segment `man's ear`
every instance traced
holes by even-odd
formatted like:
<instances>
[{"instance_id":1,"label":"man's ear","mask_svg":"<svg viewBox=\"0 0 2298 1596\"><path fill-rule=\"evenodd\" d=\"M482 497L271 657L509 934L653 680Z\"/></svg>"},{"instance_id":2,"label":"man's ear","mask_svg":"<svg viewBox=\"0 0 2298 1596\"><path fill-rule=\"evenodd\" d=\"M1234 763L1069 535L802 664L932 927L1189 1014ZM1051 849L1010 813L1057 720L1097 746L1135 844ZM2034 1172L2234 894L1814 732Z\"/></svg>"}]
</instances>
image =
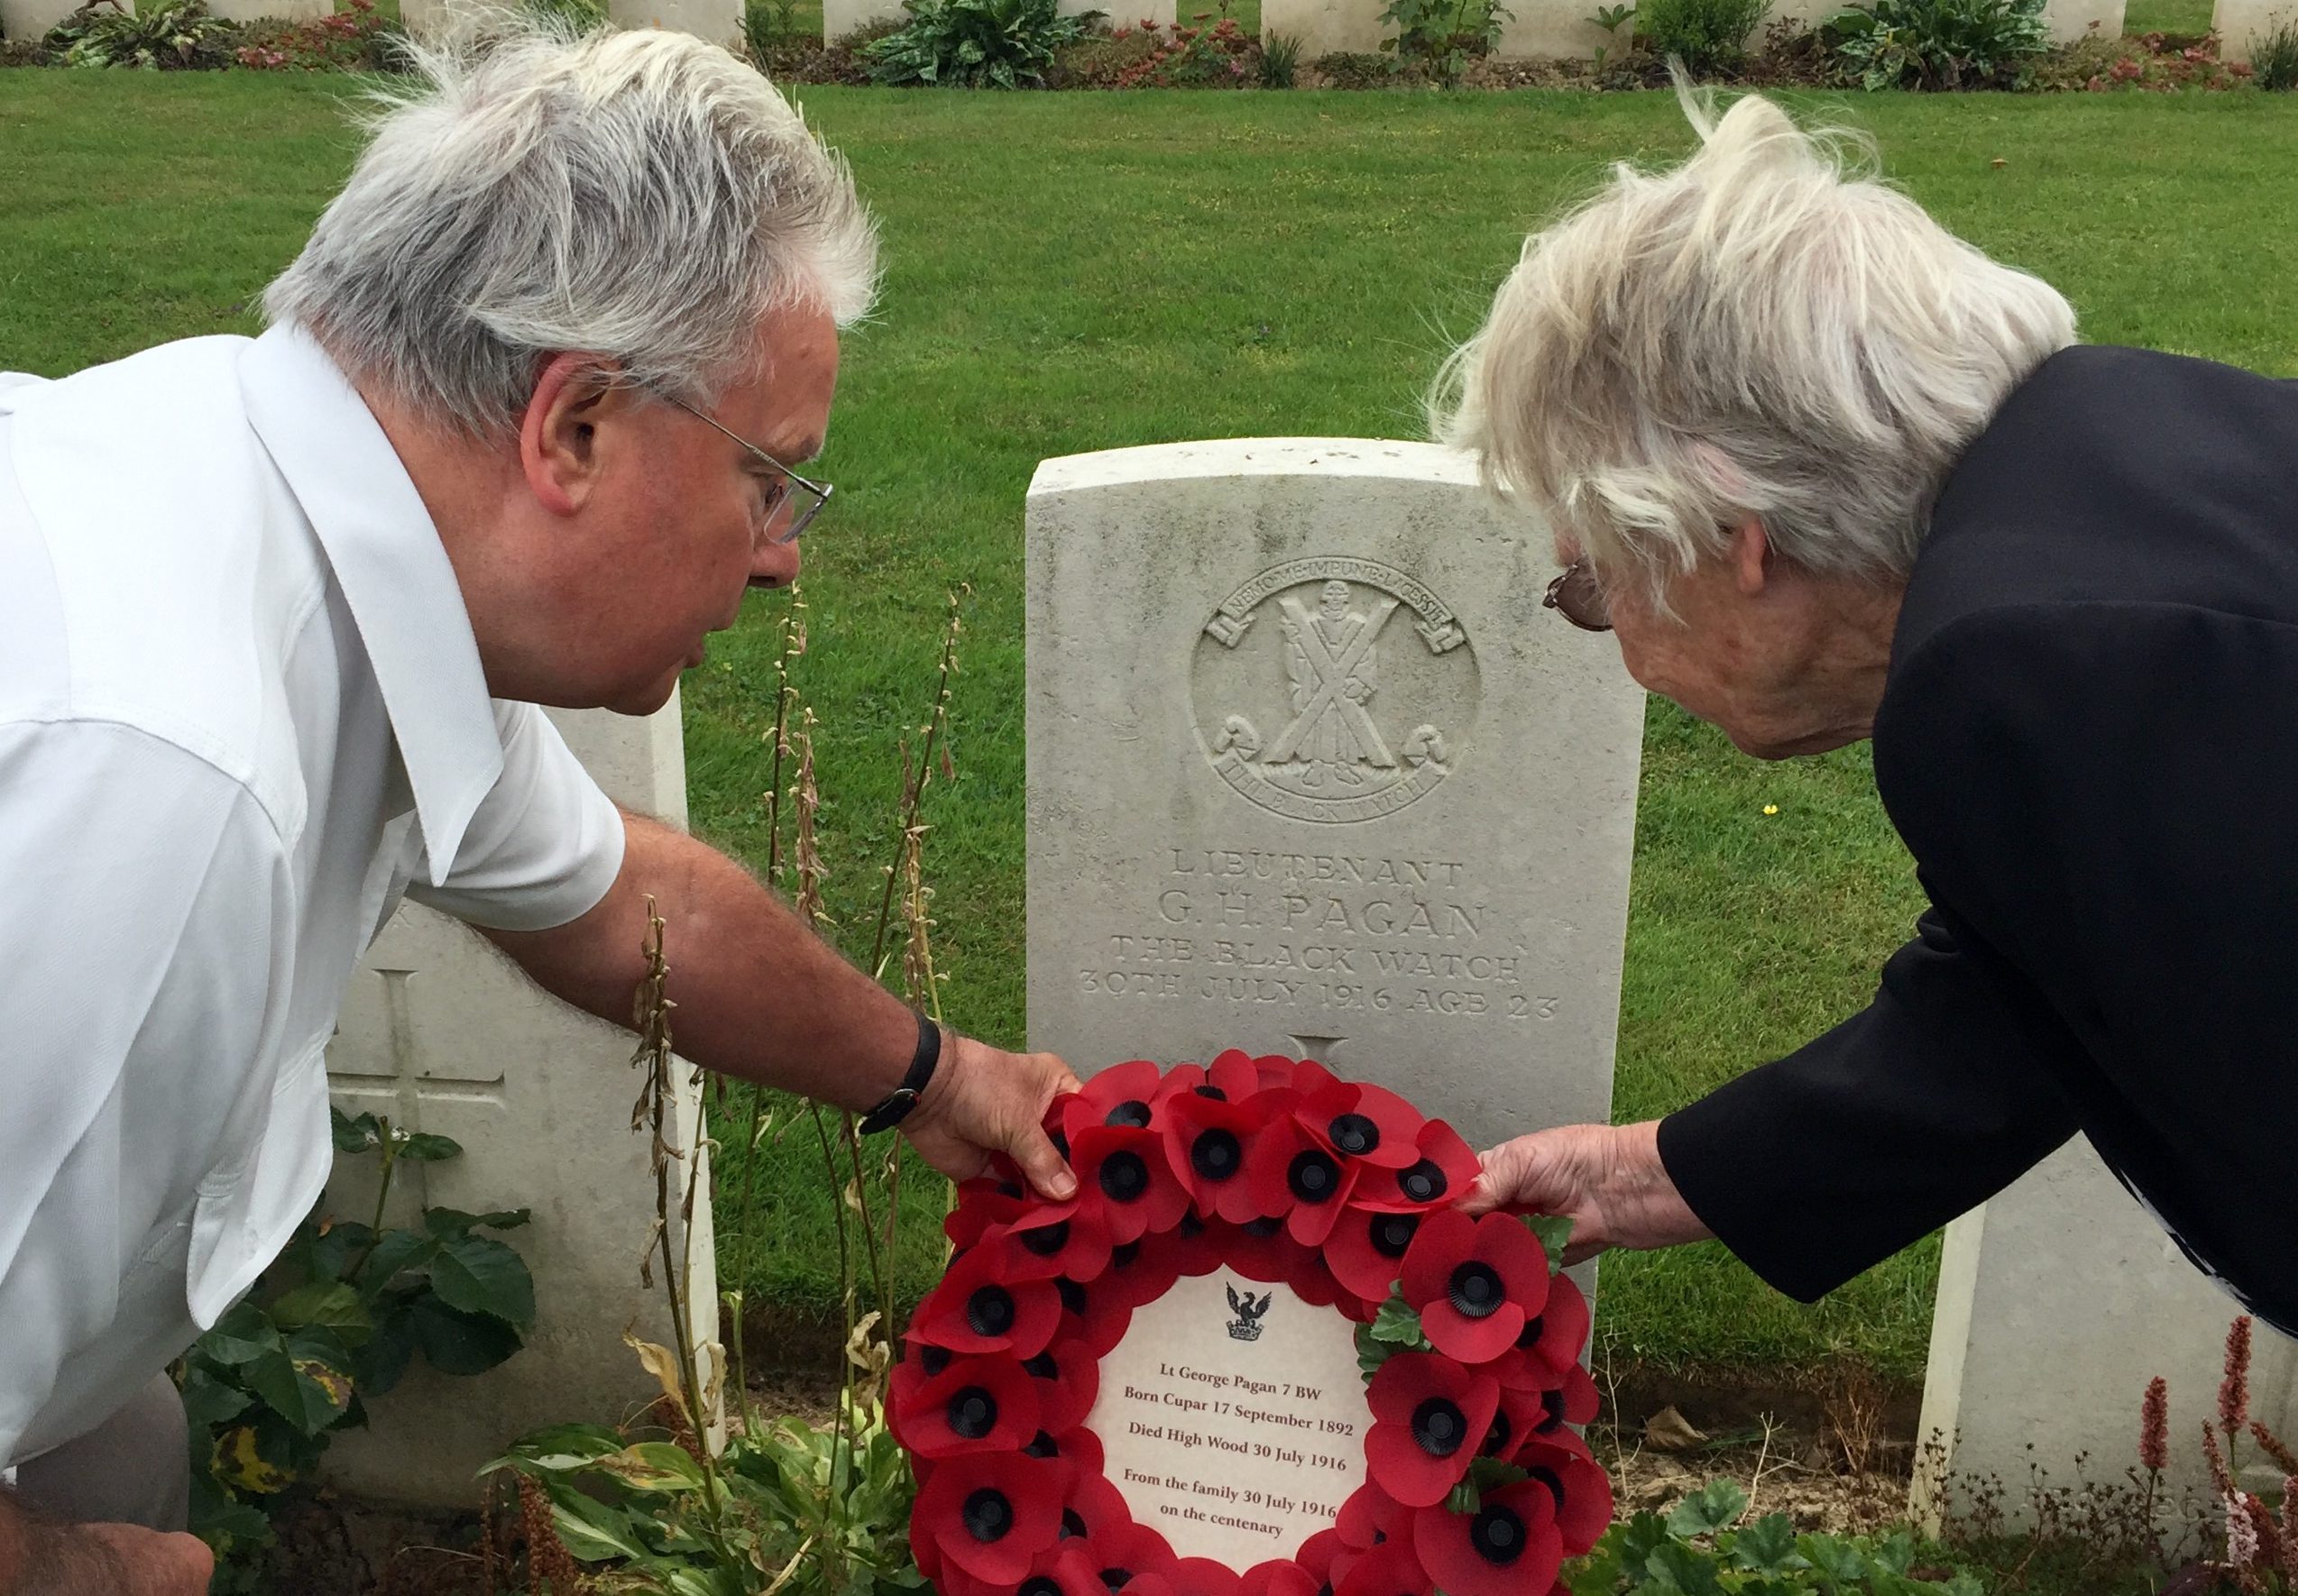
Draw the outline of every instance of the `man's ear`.
<instances>
[{"instance_id":1,"label":"man's ear","mask_svg":"<svg viewBox=\"0 0 2298 1596\"><path fill-rule=\"evenodd\" d=\"M1771 553L1766 530L1758 518L1751 517L1729 530L1729 557L1737 591L1745 598L1760 596L1769 583Z\"/></svg>"},{"instance_id":2,"label":"man's ear","mask_svg":"<svg viewBox=\"0 0 2298 1596\"><path fill-rule=\"evenodd\" d=\"M568 352L555 355L542 367L520 424L519 448L521 471L538 502L550 513L566 517L577 512L595 491L601 472L600 427L627 415L637 397L633 390L614 381L614 368L597 355Z\"/></svg>"}]
</instances>

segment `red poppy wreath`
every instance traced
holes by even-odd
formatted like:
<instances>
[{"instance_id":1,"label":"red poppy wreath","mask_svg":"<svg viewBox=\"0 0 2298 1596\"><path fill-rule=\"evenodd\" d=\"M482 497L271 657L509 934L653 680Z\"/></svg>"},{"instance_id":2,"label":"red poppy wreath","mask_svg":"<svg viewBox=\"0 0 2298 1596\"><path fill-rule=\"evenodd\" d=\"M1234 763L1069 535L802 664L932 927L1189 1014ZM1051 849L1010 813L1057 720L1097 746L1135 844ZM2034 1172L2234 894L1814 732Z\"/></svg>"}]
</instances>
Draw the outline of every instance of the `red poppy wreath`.
<instances>
[{"instance_id":1,"label":"red poppy wreath","mask_svg":"<svg viewBox=\"0 0 2298 1596\"><path fill-rule=\"evenodd\" d=\"M1045 1124L1080 1179L1075 1197L1056 1204L1027 1192L1014 1172L965 1183L945 1228L957 1251L948 1274L920 1306L892 1376L891 1421L920 1481L911 1529L917 1566L949 1596L1552 1596L1563 1560L1591 1548L1612 1518L1610 1481L1573 1428L1595 1417L1597 1395L1578 1359L1590 1325L1585 1298L1554 1267L1562 1222L1459 1212L1479 1164L1460 1135L1381 1087L1339 1079L1319 1064L1230 1051L1206 1065L1119 1064L1051 1105ZM1363 1426L1285 1412L1269 1397L1241 1402L1170 1398L1195 1425L1125 1426L1194 1446L1221 1423L1272 1426L1265 1444L1215 1438L1190 1480L1126 1470L1128 1481L1294 1509L1291 1554L1251 1563L1180 1554L1108 1476L1097 1408L1102 1369L1140 1313L1190 1280L1227 1275L1232 1338L1254 1340L1277 1288L1352 1321ZM1277 1491L1311 1461L1365 1481L1334 1509ZM1159 1505L1155 1516L1187 1546L1197 1509ZM1309 1456L1312 1435L1330 1434L1361 1457ZM1211 1518L1278 1537L1282 1525Z\"/></svg>"}]
</instances>

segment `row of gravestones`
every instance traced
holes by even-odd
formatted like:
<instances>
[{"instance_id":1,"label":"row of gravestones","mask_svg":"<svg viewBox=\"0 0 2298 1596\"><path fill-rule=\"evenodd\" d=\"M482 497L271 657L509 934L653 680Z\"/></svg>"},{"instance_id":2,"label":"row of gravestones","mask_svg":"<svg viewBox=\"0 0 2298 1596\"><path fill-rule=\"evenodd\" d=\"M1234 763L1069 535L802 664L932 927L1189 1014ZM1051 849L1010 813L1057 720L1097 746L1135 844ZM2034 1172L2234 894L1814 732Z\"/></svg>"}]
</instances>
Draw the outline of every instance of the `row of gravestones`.
<instances>
[{"instance_id":1,"label":"row of gravestones","mask_svg":"<svg viewBox=\"0 0 2298 1596\"><path fill-rule=\"evenodd\" d=\"M1427 445L1347 440L1240 440L1117 451L1045 463L1029 494L1027 900L1029 1040L1088 1069L1126 1058L1203 1059L1227 1045L1319 1059L1401 1089L1484 1145L1537 1125L1607 1116L1644 702L1611 647L1540 614L1553 556L1544 536L1490 505L1466 459ZM626 1416L652 1392L622 1334L671 1340L659 1299L638 1277L654 1213L643 1138L629 1134L629 1037L544 1000L460 928L410 907L378 940L329 1059L340 1104L460 1139L469 1156L418 1170L398 1201L537 1212L519 1240L538 1275L539 1317L531 1349L476 1382L415 1375L331 1454L337 1481L372 1498L446 1506L472 1500L473 1467L510 1434L553 1421ZM2232 1311L2078 1143L1949 1231L1923 1425L1957 1440L1953 1466L2023 1483L2030 1456L2066 1478L2078 1454L2116 1478L2133 1447L2138 1397L2151 1374L2169 1376L2180 1435L2211 1408L2219 1342ZM553 712L577 751L620 803L684 821L683 760L676 702L649 720ZM2255 1381L2261 1413L2298 1419L2298 1348L2266 1346ZM366 1170L347 1166L329 1196L336 1212L367 1212ZM709 1303L707 1202L687 1240Z\"/></svg>"},{"instance_id":2,"label":"row of gravestones","mask_svg":"<svg viewBox=\"0 0 2298 1596\"><path fill-rule=\"evenodd\" d=\"M1262 34L1280 33L1300 40L1305 60L1338 51L1377 51L1383 35L1382 0L1264 0ZM1616 48L1621 41L1588 18L1594 0L1518 0L1499 38L1498 53L1506 58L1589 59L1600 48ZM671 27L725 41L741 32L741 0L611 0L611 15L620 25ZM2293 8L2293 0L2216 0L2213 21L2228 61L2247 60L2255 38ZM2122 32L2125 0L2049 0L2046 13L2055 41L2079 40L2093 29L2110 38ZM0 0L0 27L9 38L35 38L71 12L78 0ZM902 15L901 0L823 0L823 37L834 40L872 23ZM277 17L297 20L328 14L336 0L208 0L211 12L234 20ZM1117 23L1173 23L1177 0L1139 0L1111 15ZM1778 0L1771 14L1808 21L1838 8L1833 0ZM445 14L449 0L409 0L401 14L417 27ZM1095 0L1063 0L1063 10L1086 10Z\"/></svg>"}]
</instances>

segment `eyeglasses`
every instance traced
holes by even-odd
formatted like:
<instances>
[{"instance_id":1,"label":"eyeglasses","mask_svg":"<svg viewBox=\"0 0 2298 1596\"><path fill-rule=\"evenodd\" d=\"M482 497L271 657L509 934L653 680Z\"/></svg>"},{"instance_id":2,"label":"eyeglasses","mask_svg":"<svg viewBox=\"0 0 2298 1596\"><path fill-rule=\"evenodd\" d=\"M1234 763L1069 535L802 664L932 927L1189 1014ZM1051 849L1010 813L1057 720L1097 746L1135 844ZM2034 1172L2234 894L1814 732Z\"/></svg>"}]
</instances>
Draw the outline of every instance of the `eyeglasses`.
<instances>
[{"instance_id":1,"label":"eyeglasses","mask_svg":"<svg viewBox=\"0 0 2298 1596\"><path fill-rule=\"evenodd\" d=\"M1592 569L1583 558L1568 564L1547 587L1542 605L1558 611L1567 622L1579 628L1598 633L1613 630L1608 604Z\"/></svg>"},{"instance_id":2,"label":"eyeglasses","mask_svg":"<svg viewBox=\"0 0 2298 1596\"><path fill-rule=\"evenodd\" d=\"M778 473L768 485L758 523L760 539L775 546L794 543L826 505L834 491L830 484L812 481L783 464L765 450L740 436L703 412L667 394L660 396L670 404L710 426ZM812 495L811 500L796 511L786 529L773 537L766 534L790 502L794 489Z\"/></svg>"}]
</instances>

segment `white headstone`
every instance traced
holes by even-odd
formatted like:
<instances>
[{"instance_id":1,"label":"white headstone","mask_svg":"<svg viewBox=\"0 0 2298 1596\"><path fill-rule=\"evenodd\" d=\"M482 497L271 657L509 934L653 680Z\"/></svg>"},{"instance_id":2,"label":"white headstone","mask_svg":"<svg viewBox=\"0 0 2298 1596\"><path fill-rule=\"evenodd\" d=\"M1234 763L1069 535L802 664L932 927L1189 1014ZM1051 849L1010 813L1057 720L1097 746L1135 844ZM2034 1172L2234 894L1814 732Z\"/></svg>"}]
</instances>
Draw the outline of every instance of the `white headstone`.
<instances>
[{"instance_id":1,"label":"white headstone","mask_svg":"<svg viewBox=\"0 0 2298 1596\"><path fill-rule=\"evenodd\" d=\"M1380 22L1381 0L1262 0L1261 37L1264 42L1279 34L1300 41L1299 60L1305 65L1331 53L1373 53L1379 50L1385 26Z\"/></svg>"},{"instance_id":2,"label":"white headstone","mask_svg":"<svg viewBox=\"0 0 2298 1596\"><path fill-rule=\"evenodd\" d=\"M336 8L333 0L207 0L211 14L235 22L270 21L303 22L332 15Z\"/></svg>"},{"instance_id":3,"label":"white headstone","mask_svg":"<svg viewBox=\"0 0 2298 1596\"><path fill-rule=\"evenodd\" d=\"M1996 1197L1950 1225L1941 1270L1919 1434L1947 1447L1947 1472L1980 1482L1992 1475L2008 1488L2003 1508L2016 1518L2027 1516L2030 1463L2048 1471L2052 1485L2073 1485L2081 1455L2088 1480L2116 1483L2137 1463L2143 1393L2155 1375L2168 1381L2173 1493L2187 1489L2209 1498L2198 1427L2215 1414L2227 1329L2243 1309L2200 1273L2079 1137ZM2259 1326L2251 1385L2253 1413L2298 1445L2298 1346ZM1927 1515L1937 1510L1919 1469L1917 1508Z\"/></svg>"},{"instance_id":4,"label":"white headstone","mask_svg":"<svg viewBox=\"0 0 2298 1596\"><path fill-rule=\"evenodd\" d=\"M2064 45L2094 36L2110 41L2119 38L2123 32L2126 6L2125 0L2048 0L2044 13L2053 43Z\"/></svg>"},{"instance_id":5,"label":"white headstone","mask_svg":"<svg viewBox=\"0 0 2298 1596\"><path fill-rule=\"evenodd\" d=\"M712 43L733 46L742 38L742 0L609 0L609 17L615 26L625 29L658 28L687 32Z\"/></svg>"},{"instance_id":6,"label":"white headstone","mask_svg":"<svg viewBox=\"0 0 2298 1596\"><path fill-rule=\"evenodd\" d=\"M401 1164L386 1221L409 1225L424 1205L484 1212L529 1206L533 1224L501 1234L525 1258L535 1277L538 1320L524 1349L477 1377L445 1377L416 1361L400 1387L370 1406L371 1429L342 1435L327 1454L326 1472L336 1483L370 1500L427 1507L467 1507L478 1500L474 1470L523 1430L575 1419L615 1423L639 1410L660 1390L622 1339L625 1329L666 1346L674 1341L663 1293L642 1287L639 1267L656 1215L648 1137L630 1128L642 1075L629 1066L634 1037L553 1000L465 927L410 903L384 929L356 976L327 1059L336 1102L345 1113L389 1114L396 1124L454 1137L464 1156L437 1164ZM617 803L684 828L686 812L678 701L638 720L601 711L549 711L574 751ZM698 1344L713 1339L718 1318L706 1184L686 1237ZM375 1158L345 1160L327 1192L332 1213L364 1222L373 1211ZM681 1068L676 1144L693 1146L701 1098ZM673 918L664 933L675 999L680 928Z\"/></svg>"},{"instance_id":7,"label":"white headstone","mask_svg":"<svg viewBox=\"0 0 2298 1596\"><path fill-rule=\"evenodd\" d=\"M10 41L37 41L78 8L78 0L0 0L0 32Z\"/></svg>"},{"instance_id":8,"label":"white headstone","mask_svg":"<svg viewBox=\"0 0 2298 1596\"><path fill-rule=\"evenodd\" d=\"M2268 32L2285 26L2298 26L2298 0L2216 0L2212 25L2220 41L2220 57L2228 63L2248 62Z\"/></svg>"},{"instance_id":9,"label":"white headstone","mask_svg":"<svg viewBox=\"0 0 2298 1596\"><path fill-rule=\"evenodd\" d=\"M1401 1091L1480 1146L1546 1124L1608 1119L1643 703L1612 641L1576 631L1540 605L1556 562L1546 529L1485 495L1468 458L1429 445L1349 439L1246 439L1121 450L1044 462L1031 486L1027 542L1028 1038L1086 1071L1131 1058L1206 1060L1226 1047L1318 1059Z\"/></svg>"}]
</instances>

